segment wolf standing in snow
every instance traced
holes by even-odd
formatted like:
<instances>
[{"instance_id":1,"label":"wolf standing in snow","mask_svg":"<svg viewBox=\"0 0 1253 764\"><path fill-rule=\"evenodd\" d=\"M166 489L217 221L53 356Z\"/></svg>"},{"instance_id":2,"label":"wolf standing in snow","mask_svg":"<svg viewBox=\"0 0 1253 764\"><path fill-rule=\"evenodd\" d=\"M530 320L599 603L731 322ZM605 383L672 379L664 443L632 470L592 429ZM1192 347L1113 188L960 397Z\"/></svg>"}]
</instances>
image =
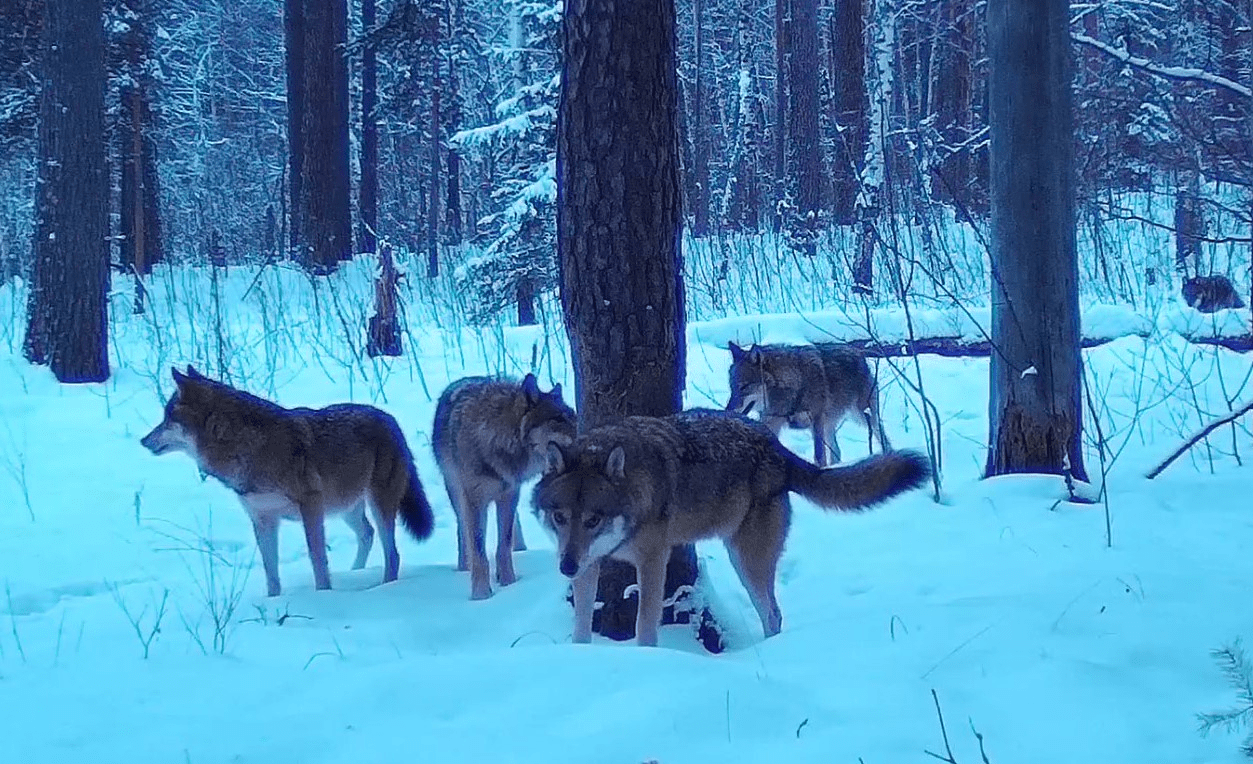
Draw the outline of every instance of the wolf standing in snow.
<instances>
[{"instance_id":1,"label":"wolf standing in snow","mask_svg":"<svg viewBox=\"0 0 1253 764\"><path fill-rule=\"evenodd\" d=\"M394 534L398 514L417 541L428 539L433 529L433 515L400 425L389 413L362 404L338 404L319 409L287 408L207 378L188 365L186 374L172 369L176 390L165 406L164 419L140 443L156 455L182 450L192 456L202 472L215 478L237 493L252 521L270 596L280 595L277 546L279 520L285 519L302 521L317 590L331 589L323 518L329 514L341 514L359 540L353 570L364 568L376 533L364 513L368 503L379 528L384 554L384 583L396 580L400 564Z\"/></svg>"},{"instance_id":2,"label":"wolf standing in snow","mask_svg":"<svg viewBox=\"0 0 1253 764\"><path fill-rule=\"evenodd\" d=\"M672 546L714 538L723 539L732 563L757 610L766 638L779 633L783 621L775 595L775 580L792 513L789 495L792 491L828 510L863 510L924 484L932 471L927 456L906 450L872 456L853 465L823 468L810 464L784 447L764 425L728 412L694 410L662 418L632 417L585 432L569 447L550 445L547 469L534 491L534 509L547 529L556 536L561 573L573 580L574 642L589 642L601 559L611 557L634 563L638 574L640 602L635 630L639 645L657 645L667 559Z\"/></svg>"},{"instance_id":3,"label":"wolf standing in snow","mask_svg":"<svg viewBox=\"0 0 1253 764\"><path fill-rule=\"evenodd\" d=\"M754 345L746 350L733 342L728 345L733 358L729 373L730 397L725 409L742 414L758 411L764 424L777 436L784 425L794 428L813 430L814 462L820 466L837 463L841 458L835 434L845 417L851 416L878 437L882 451L891 451L880 417L877 384L863 355L849 346L833 343L805 345Z\"/></svg>"},{"instance_id":4,"label":"wolf standing in snow","mask_svg":"<svg viewBox=\"0 0 1253 764\"><path fill-rule=\"evenodd\" d=\"M492 594L485 542L487 504L495 502L497 518L496 579L502 587L516 582L511 551L525 549L517 516L520 485L541 472L550 442L566 446L574 439L576 424L574 411L564 403L560 383L548 392L542 392L534 375L529 373L522 381L484 377L466 377L448 386L441 395L436 408L432 433L433 449L458 520L458 569L471 571L471 599L486 599Z\"/></svg>"}]
</instances>

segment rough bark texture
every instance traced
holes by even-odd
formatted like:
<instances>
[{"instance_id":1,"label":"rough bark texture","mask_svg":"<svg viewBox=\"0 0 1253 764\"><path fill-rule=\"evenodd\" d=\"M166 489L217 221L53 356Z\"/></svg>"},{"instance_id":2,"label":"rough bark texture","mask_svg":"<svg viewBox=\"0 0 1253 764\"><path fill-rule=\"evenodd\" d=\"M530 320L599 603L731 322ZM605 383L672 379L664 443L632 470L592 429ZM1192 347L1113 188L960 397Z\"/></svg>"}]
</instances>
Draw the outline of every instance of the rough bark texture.
<instances>
[{"instance_id":1,"label":"rough bark texture","mask_svg":"<svg viewBox=\"0 0 1253 764\"><path fill-rule=\"evenodd\" d=\"M789 47L787 51L789 104L788 123L789 174L793 201L803 224L812 227L821 205L822 193L822 152L819 137L819 93L818 0L790 0Z\"/></svg>"},{"instance_id":2,"label":"rough bark texture","mask_svg":"<svg viewBox=\"0 0 1253 764\"><path fill-rule=\"evenodd\" d=\"M383 356L398 356L402 354L402 348L398 317L398 274L395 269L390 246L385 243L379 248L380 269L375 284L375 314L368 319L367 334L367 354L372 357Z\"/></svg>"},{"instance_id":3,"label":"rough bark texture","mask_svg":"<svg viewBox=\"0 0 1253 764\"><path fill-rule=\"evenodd\" d=\"M59 381L68 383L99 382L109 378L107 347L107 293L109 281L108 218L109 183L105 168L105 56L102 0L48 0L44 7L42 86L39 109L35 251L25 352L31 362L47 363Z\"/></svg>"},{"instance_id":4,"label":"rough bark texture","mask_svg":"<svg viewBox=\"0 0 1253 764\"><path fill-rule=\"evenodd\" d=\"M576 393L581 426L587 429L625 415L665 415L682 409L685 362L678 132L674 0L573 0L565 5L562 87L557 126L558 235L563 313L574 357ZM604 565L599 592L600 608L594 627L603 635L622 640L633 636L637 600L622 598L622 590L635 580L633 567L622 563ZM697 579L694 549L683 546L670 557L666 595Z\"/></svg>"},{"instance_id":5,"label":"rough bark texture","mask_svg":"<svg viewBox=\"0 0 1253 764\"><path fill-rule=\"evenodd\" d=\"M352 251L349 152L349 115L347 63L344 53L347 29L347 0L305 0L303 15L303 44L300 149L301 147L299 194L293 227L299 233L298 248L303 261L315 273L329 273L343 260L350 258Z\"/></svg>"},{"instance_id":6,"label":"rough bark texture","mask_svg":"<svg viewBox=\"0 0 1253 764\"><path fill-rule=\"evenodd\" d=\"M690 199L692 218L692 235L700 238L709 233L710 182L709 161L710 140L706 134L704 97L706 88L704 80L704 5L702 0L692 0L692 20L694 31L693 48L695 60L694 79L692 90L691 126L689 137L692 147L692 192Z\"/></svg>"},{"instance_id":7,"label":"rough bark texture","mask_svg":"<svg viewBox=\"0 0 1253 764\"><path fill-rule=\"evenodd\" d=\"M1071 51L1066 0L1000 0L989 4L992 251L993 275L992 342L999 350L991 356L988 476L1020 472L1063 473L1068 459L1070 474L1086 479L1081 452L1081 368L1075 227L1071 74Z\"/></svg>"},{"instance_id":8,"label":"rough bark texture","mask_svg":"<svg viewBox=\"0 0 1253 764\"><path fill-rule=\"evenodd\" d=\"M440 122L441 105L441 88L437 85L433 88L430 118L430 143L427 218L428 278L436 278L439 274L439 249L440 201L441 127Z\"/></svg>"},{"instance_id":9,"label":"rough bark texture","mask_svg":"<svg viewBox=\"0 0 1253 764\"><path fill-rule=\"evenodd\" d=\"M289 246L293 252L298 251L300 246L299 215L297 211L301 194L302 163L304 152L303 127L304 37L304 0L284 0L284 25L285 33L288 159L288 176Z\"/></svg>"},{"instance_id":10,"label":"rough bark texture","mask_svg":"<svg viewBox=\"0 0 1253 764\"><path fill-rule=\"evenodd\" d=\"M790 48L788 14L788 0L775 0L774 16L775 36L775 80L774 84L775 120L772 138L773 168L773 197L770 201L773 210L771 214L774 230L778 231L782 221L778 212L778 202L784 198L786 186L787 126L787 52Z\"/></svg>"},{"instance_id":11,"label":"rough bark texture","mask_svg":"<svg viewBox=\"0 0 1253 764\"><path fill-rule=\"evenodd\" d=\"M835 0L833 12L830 17L830 73L835 111L834 119L840 128L839 137L834 146L832 211L836 224L848 225L856 221L855 204L862 163L862 149L865 140L867 103L865 83L863 0Z\"/></svg>"},{"instance_id":12,"label":"rough bark texture","mask_svg":"<svg viewBox=\"0 0 1253 764\"><path fill-rule=\"evenodd\" d=\"M361 86L362 92L360 164L359 211L361 225L358 237L358 246L361 252L375 252L377 248L378 176L378 125L376 112L377 106L377 54L373 45L363 46L362 55ZM361 0L361 19L363 29L368 31L376 25L376 0Z\"/></svg>"}]
</instances>

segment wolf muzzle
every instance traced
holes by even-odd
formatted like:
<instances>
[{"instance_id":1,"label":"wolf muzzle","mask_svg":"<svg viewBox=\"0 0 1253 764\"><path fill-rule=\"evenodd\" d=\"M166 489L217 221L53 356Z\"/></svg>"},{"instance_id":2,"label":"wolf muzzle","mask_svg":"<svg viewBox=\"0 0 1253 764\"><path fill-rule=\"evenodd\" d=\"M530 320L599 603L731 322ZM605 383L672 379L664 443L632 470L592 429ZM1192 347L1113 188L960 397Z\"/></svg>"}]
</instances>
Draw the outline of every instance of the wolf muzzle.
<instances>
[{"instance_id":1,"label":"wolf muzzle","mask_svg":"<svg viewBox=\"0 0 1253 764\"><path fill-rule=\"evenodd\" d=\"M579 570L578 560L571 554L568 553L562 556L559 567L561 573L569 578L575 577Z\"/></svg>"}]
</instances>

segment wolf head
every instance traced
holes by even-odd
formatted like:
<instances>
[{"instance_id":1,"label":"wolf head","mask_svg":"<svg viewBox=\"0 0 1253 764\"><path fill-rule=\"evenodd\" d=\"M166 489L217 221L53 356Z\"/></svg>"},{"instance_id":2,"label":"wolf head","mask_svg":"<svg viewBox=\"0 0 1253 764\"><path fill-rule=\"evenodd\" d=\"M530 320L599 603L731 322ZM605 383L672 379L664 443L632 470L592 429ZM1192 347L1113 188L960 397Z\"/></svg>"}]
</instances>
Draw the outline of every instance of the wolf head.
<instances>
[{"instance_id":1,"label":"wolf head","mask_svg":"<svg viewBox=\"0 0 1253 764\"><path fill-rule=\"evenodd\" d=\"M519 436L529 451L537 471L543 467L549 444L567 446L572 443L576 432L576 420L574 411L563 400L561 383L556 384L549 392L540 391L535 374L527 374L521 384L523 403L525 411L521 418Z\"/></svg>"},{"instance_id":2,"label":"wolf head","mask_svg":"<svg viewBox=\"0 0 1253 764\"><path fill-rule=\"evenodd\" d=\"M732 356L732 362L728 372L731 395L725 410L746 415L755 409L764 410L766 401L767 389L776 383L766 363L762 349L757 344L746 350L732 341L728 346Z\"/></svg>"},{"instance_id":3,"label":"wolf head","mask_svg":"<svg viewBox=\"0 0 1253 764\"><path fill-rule=\"evenodd\" d=\"M626 481L626 454L620 445L608 451L564 447L554 443L548 447L548 457L544 475L534 490L533 499L536 513L544 527L556 538L561 574L574 578L591 563L611 554L629 538L630 526L623 505L624 485Z\"/></svg>"},{"instance_id":4,"label":"wolf head","mask_svg":"<svg viewBox=\"0 0 1253 764\"><path fill-rule=\"evenodd\" d=\"M207 418L207 410L209 381L189 365L185 374L176 368L172 368L172 376L176 386L175 392L166 403L163 420L150 432L141 439L141 444L156 456L178 451L190 453L194 457L197 449L196 432L202 428Z\"/></svg>"}]
</instances>

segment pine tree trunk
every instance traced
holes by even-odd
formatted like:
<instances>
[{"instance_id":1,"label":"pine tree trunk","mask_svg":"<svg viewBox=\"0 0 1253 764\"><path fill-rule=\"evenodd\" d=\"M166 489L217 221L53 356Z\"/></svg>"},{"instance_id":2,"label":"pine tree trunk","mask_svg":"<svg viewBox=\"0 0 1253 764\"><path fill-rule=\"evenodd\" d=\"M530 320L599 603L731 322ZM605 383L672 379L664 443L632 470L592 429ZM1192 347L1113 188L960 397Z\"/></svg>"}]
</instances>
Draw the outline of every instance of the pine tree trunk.
<instances>
[{"instance_id":1,"label":"pine tree trunk","mask_svg":"<svg viewBox=\"0 0 1253 764\"><path fill-rule=\"evenodd\" d=\"M834 149L832 209L835 222L840 225L848 225L856 220L855 209L866 131L866 94L863 7L863 0L835 0L834 10L830 18L832 88L836 113L834 117L839 129Z\"/></svg>"},{"instance_id":2,"label":"pine tree trunk","mask_svg":"<svg viewBox=\"0 0 1253 764\"><path fill-rule=\"evenodd\" d=\"M710 140L706 133L704 99L705 92L703 47L704 16L702 0L693 0L692 18L694 29L694 41L695 72L692 92L691 129L688 137L692 144L692 192L690 202L692 209L692 236L705 237L709 231L709 206L710 202L709 185L709 158Z\"/></svg>"},{"instance_id":3,"label":"pine tree trunk","mask_svg":"<svg viewBox=\"0 0 1253 764\"><path fill-rule=\"evenodd\" d=\"M997 350L991 355L988 476L1023 472L1065 474L1086 480L1082 454L1081 358L1078 304L1070 44L1067 0L1003 0L989 4L991 176L992 341Z\"/></svg>"},{"instance_id":4,"label":"pine tree trunk","mask_svg":"<svg viewBox=\"0 0 1253 764\"><path fill-rule=\"evenodd\" d=\"M681 410L685 368L685 332L682 258L674 0L594 0L566 4L563 18L564 44L562 87L557 126L558 238L563 312L573 354L580 427L591 428L623 415L664 415ZM622 591L635 580L633 566L609 561L603 568L598 597L604 604L593 626L602 634L619 640L633 637L637 600L622 598ZM680 584L695 584L697 570L693 548L677 547L669 562L666 593L670 597Z\"/></svg>"},{"instance_id":5,"label":"pine tree trunk","mask_svg":"<svg viewBox=\"0 0 1253 764\"><path fill-rule=\"evenodd\" d=\"M307 267L315 274L331 273L341 261L350 259L352 252L352 234L350 188L348 76L344 49L347 31L347 0L305 0L303 20L301 147L299 194L294 227L299 231L299 250Z\"/></svg>"},{"instance_id":6,"label":"pine tree trunk","mask_svg":"<svg viewBox=\"0 0 1253 764\"><path fill-rule=\"evenodd\" d=\"M285 35L288 157L288 183L287 210L289 214L289 246L295 256L302 257L299 207L301 195L302 166L305 149L303 140L304 86L304 0L284 0L284 13Z\"/></svg>"},{"instance_id":7,"label":"pine tree trunk","mask_svg":"<svg viewBox=\"0 0 1253 764\"><path fill-rule=\"evenodd\" d=\"M439 248L440 196L441 133L440 115L441 88L436 81L432 94L432 102L430 122L429 187L427 218L428 278L436 278L439 274Z\"/></svg>"},{"instance_id":8,"label":"pine tree trunk","mask_svg":"<svg viewBox=\"0 0 1253 764\"><path fill-rule=\"evenodd\" d=\"M371 44L363 47L361 81L362 94L361 115L359 212L361 220L361 228L358 238L360 252L370 253L377 252L378 167L377 70L377 52ZM361 15L362 27L368 33L376 24L377 0L361 0Z\"/></svg>"},{"instance_id":9,"label":"pine tree trunk","mask_svg":"<svg viewBox=\"0 0 1253 764\"><path fill-rule=\"evenodd\" d=\"M31 362L47 363L58 380L67 383L101 382L109 377L107 346L107 293L109 285L108 212L109 182L105 169L105 96L106 78L102 0L47 0L44 6L41 97L39 106L35 253L24 351Z\"/></svg>"},{"instance_id":10,"label":"pine tree trunk","mask_svg":"<svg viewBox=\"0 0 1253 764\"><path fill-rule=\"evenodd\" d=\"M788 0L775 0L774 16L775 28L775 122L773 134L773 184L771 204L771 217L773 228L777 233L783 221L778 213L779 203L786 197L787 172L786 162L787 150L787 120L788 114L787 83L788 53L790 49L788 14Z\"/></svg>"},{"instance_id":11,"label":"pine tree trunk","mask_svg":"<svg viewBox=\"0 0 1253 764\"><path fill-rule=\"evenodd\" d=\"M798 223L805 232L807 241L811 239L822 201L822 152L819 138L818 13L818 0L790 0L788 72L789 111L788 115L789 159L788 172L793 199L799 218Z\"/></svg>"}]
</instances>

